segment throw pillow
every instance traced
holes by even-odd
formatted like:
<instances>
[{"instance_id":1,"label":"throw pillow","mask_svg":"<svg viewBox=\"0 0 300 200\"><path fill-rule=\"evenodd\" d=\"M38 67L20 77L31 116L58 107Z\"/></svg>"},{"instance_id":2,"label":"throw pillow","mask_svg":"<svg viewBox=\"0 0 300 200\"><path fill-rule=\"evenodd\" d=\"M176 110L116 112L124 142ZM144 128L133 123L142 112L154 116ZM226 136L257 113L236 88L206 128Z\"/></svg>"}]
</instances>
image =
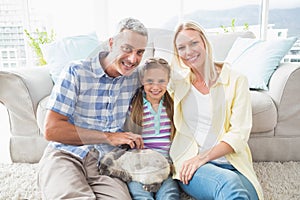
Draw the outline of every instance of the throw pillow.
<instances>
[{"instance_id":1,"label":"throw pillow","mask_svg":"<svg viewBox=\"0 0 300 200\"><path fill-rule=\"evenodd\" d=\"M74 60L85 59L91 54L91 52L99 46L100 42L95 32L85 35L81 35L66 37L55 41L51 43L42 45L41 48L44 58L50 67L50 72L52 79L55 83L61 71L65 65Z\"/></svg>"},{"instance_id":2,"label":"throw pillow","mask_svg":"<svg viewBox=\"0 0 300 200\"><path fill-rule=\"evenodd\" d=\"M296 37L288 37L290 38L269 40L265 41L256 39L244 38L237 38L232 47L229 51L225 61L231 63L231 67L236 70L247 76L249 83L250 89L257 89L268 90L268 84L271 77L273 73L279 65L282 59L293 45L297 39Z\"/></svg>"}]
</instances>

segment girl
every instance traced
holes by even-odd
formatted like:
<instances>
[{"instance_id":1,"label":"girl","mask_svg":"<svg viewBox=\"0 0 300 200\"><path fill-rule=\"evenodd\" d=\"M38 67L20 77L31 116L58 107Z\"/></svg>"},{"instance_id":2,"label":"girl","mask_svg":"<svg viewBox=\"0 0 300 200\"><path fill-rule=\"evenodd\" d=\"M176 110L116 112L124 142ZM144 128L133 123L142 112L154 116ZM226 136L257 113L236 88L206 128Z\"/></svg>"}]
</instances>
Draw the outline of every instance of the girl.
<instances>
[{"instance_id":1,"label":"girl","mask_svg":"<svg viewBox=\"0 0 300 200\"><path fill-rule=\"evenodd\" d=\"M163 58L149 58L142 67L140 72L142 85L137 91L131 102L129 116L126 121L125 125L125 129L135 133L141 134L143 139L145 148L156 150L165 156L168 161L171 162L169 155L169 150L175 131L173 120L173 101L167 91L167 87L170 77L170 66ZM131 194L133 199L139 199L174 200L179 199L179 192L177 183L170 177L163 182L159 190L155 193L146 191L141 183L132 181L128 185Z\"/></svg>"}]
</instances>

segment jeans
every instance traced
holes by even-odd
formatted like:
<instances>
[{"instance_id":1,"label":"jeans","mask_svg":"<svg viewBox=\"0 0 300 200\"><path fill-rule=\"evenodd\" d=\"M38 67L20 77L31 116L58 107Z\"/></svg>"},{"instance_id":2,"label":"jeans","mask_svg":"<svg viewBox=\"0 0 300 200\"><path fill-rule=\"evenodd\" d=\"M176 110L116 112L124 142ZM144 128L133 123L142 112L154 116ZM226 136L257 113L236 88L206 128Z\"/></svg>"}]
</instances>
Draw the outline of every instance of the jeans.
<instances>
[{"instance_id":1,"label":"jeans","mask_svg":"<svg viewBox=\"0 0 300 200\"><path fill-rule=\"evenodd\" d=\"M189 195L193 197L198 200L210 200L208 199L217 200L257 200L258 198L257 194L255 189L249 180L239 172L230 164L218 164L210 162L198 168L189 183L185 185L180 181L178 181L181 188Z\"/></svg>"},{"instance_id":2,"label":"jeans","mask_svg":"<svg viewBox=\"0 0 300 200\"><path fill-rule=\"evenodd\" d=\"M143 189L143 185L141 183L133 181L129 183L128 182L128 187L133 200L155 200L153 199L160 200L179 200L180 198L180 193L178 185L176 180L173 180L170 176L169 178L165 180L162 184L160 188L156 193L150 192L147 191Z\"/></svg>"}]
</instances>

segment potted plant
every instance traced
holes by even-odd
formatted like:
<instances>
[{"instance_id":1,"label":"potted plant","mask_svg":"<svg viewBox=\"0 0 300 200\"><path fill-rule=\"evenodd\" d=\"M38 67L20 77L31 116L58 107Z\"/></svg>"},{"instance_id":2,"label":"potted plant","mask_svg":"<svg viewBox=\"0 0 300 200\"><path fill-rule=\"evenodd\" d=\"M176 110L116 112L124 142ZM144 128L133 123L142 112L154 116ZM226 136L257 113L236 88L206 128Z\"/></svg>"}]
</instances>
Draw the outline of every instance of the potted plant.
<instances>
[{"instance_id":1,"label":"potted plant","mask_svg":"<svg viewBox=\"0 0 300 200\"><path fill-rule=\"evenodd\" d=\"M44 44L49 43L55 40L55 34L52 28L49 34L47 31L41 31L37 28L35 31L30 33L27 29L24 29L24 31L29 40L29 44L33 49L38 59L38 63L39 65L43 65L47 64L45 60L44 59L40 46L40 45Z\"/></svg>"}]
</instances>

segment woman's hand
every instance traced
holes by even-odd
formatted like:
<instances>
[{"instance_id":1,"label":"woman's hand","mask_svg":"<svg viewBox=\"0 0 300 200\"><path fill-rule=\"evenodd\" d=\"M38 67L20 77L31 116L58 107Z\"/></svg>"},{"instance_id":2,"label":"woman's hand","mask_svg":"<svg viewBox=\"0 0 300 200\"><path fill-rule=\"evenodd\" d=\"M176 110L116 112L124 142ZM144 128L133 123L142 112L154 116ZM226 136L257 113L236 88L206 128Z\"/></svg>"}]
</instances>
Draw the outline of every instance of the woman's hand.
<instances>
[{"instance_id":1,"label":"woman's hand","mask_svg":"<svg viewBox=\"0 0 300 200\"><path fill-rule=\"evenodd\" d=\"M222 141L216 145L209 150L202 152L196 156L190 159L185 161L182 166L182 168L180 172L180 179L183 183L184 184L188 184L188 183L191 179L197 169L206 163L210 161L221 157L234 152L233 148L228 144Z\"/></svg>"},{"instance_id":2,"label":"woman's hand","mask_svg":"<svg viewBox=\"0 0 300 200\"><path fill-rule=\"evenodd\" d=\"M180 172L180 179L183 183L184 184L188 184L189 180L190 181L196 170L209 161L206 159L209 157L205 156L202 156L204 155L200 154L190 159L185 161L182 166L182 168Z\"/></svg>"}]
</instances>

